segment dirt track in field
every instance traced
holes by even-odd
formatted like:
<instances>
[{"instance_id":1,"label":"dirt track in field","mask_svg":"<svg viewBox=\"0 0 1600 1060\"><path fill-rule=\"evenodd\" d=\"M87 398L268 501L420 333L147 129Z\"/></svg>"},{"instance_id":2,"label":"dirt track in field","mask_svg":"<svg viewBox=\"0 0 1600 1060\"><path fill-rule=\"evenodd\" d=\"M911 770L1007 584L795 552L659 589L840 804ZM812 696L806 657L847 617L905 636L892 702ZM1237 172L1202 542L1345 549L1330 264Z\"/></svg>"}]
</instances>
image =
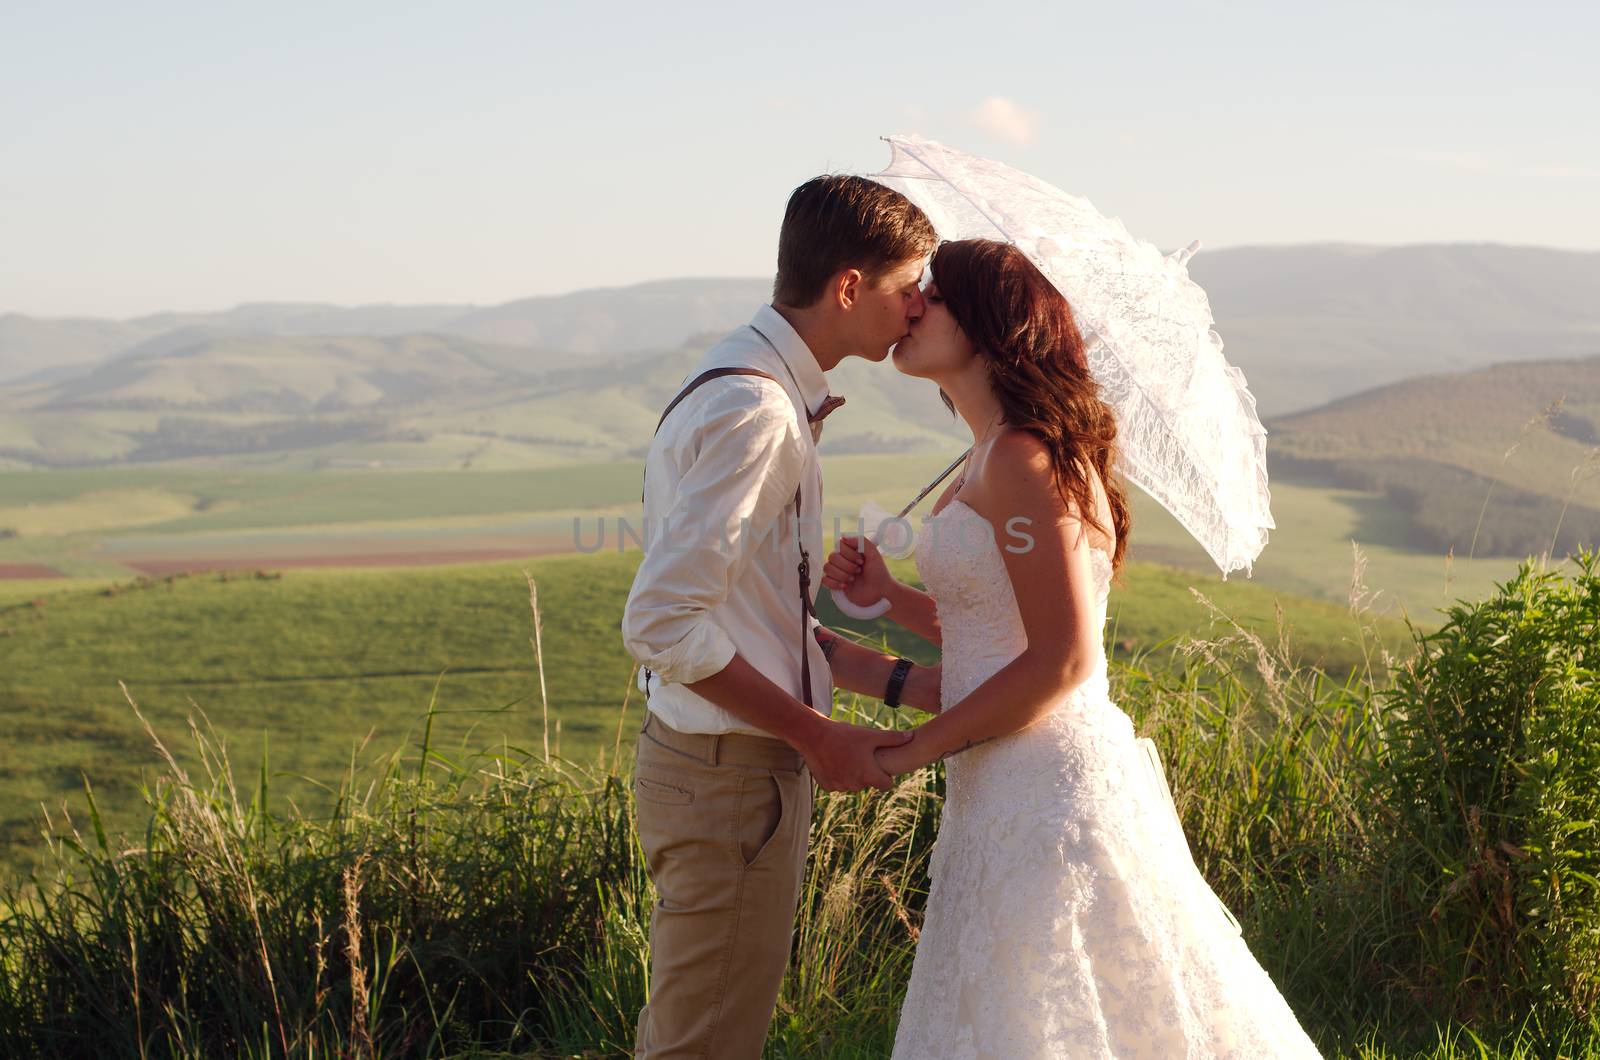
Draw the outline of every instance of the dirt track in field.
<instances>
[{"instance_id":1,"label":"dirt track in field","mask_svg":"<svg viewBox=\"0 0 1600 1060\"><path fill-rule=\"evenodd\" d=\"M196 573L206 571L271 569L385 567L419 567L490 562L530 558L558 551L553 549L524 548L493 550L440 550L322 555L192 557L171 559L125 560L124 565L145 575L163 576L175 573Z\"/></svg>"}]
</instances>

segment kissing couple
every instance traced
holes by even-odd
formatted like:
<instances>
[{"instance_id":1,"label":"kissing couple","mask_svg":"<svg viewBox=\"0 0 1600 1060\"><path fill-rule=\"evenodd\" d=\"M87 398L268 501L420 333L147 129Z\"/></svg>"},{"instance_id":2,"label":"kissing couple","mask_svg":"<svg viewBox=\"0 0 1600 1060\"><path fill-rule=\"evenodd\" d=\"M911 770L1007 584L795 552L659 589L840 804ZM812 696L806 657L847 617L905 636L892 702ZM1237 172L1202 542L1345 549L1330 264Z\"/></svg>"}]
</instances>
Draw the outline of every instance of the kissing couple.
<instances>
[{"instance_id":1,"label":"kissing couple","mask_svg":"<svg viewBox=\"0 0 1600 1060\"><path fill-rule=\"evenodd\" d=\"M707 353L663 413L645 462L644 525L670 527L675 547L646 550L628 599L621 629L648 696L633 779L638 831L658 897L650 920L650 999L638 1018L635 1057L751 1060L760 1057L788 958L810 834L813 783L833 792L891 788L895 777L944 760L947 785L926 910L892 1055L901 1060L1300 1058L1319 1054L1196 870L1170 806L1151 784L1129 717L1111 701L1102 636L1111 581L1128 550L1128 500L1114 473L1119 425L1090 371L1070 302L1015 244L980 239L941 243L926 214L897 190L860 176L815 177L792 192L781 227L772 302ZM844 538L822 566L820 422L837 407L826 374L850 356L884 362L934 386L973 435L962 472L939 496L917 542L915 565L927 592L896 581L867 537ZM940 648L939 666L918 667L833 634L816 621L812 603L823 585L861 606L888 601L887 617ZM830 720L836 686L930 715L915 731L885 731ZM1030 547L1001 547L1024 525Z\"/></svg>"}]
</instances>

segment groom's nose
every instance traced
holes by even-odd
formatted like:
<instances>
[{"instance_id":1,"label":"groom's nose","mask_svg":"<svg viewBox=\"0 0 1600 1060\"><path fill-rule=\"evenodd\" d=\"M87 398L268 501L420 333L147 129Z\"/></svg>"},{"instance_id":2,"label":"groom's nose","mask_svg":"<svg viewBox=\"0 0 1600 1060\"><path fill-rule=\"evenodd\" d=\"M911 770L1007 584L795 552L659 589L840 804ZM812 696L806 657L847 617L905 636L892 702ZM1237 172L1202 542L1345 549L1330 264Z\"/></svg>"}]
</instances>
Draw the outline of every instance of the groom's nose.
<instances>
[{"instance_id":1,"label":"groom's nose","mask_svg":"<svg viewBox=\"0 0 1600 1060\"><path fill-rule=\"evenodd\" d=\"M907 310L907 323L913 323L919 319L925 311L926 304L922 292L918 289L908 301Z\"/></svg>"}]
</instances>

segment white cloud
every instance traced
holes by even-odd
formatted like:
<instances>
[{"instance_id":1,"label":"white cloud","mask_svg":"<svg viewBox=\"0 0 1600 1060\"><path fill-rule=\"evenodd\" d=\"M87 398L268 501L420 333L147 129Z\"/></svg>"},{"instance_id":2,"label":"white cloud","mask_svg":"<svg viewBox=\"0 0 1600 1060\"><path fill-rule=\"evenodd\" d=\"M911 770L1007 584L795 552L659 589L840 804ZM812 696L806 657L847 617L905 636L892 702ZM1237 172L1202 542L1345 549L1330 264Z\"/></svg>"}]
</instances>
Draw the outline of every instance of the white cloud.
<instances>
[{"instance_id":1,"label":"white cloud","mask_svg":"<svg viewBox=\"0 0 1600 1060\"><path fill-rule=\"evenodd\" d=\"M1036 138L1039 116L1036 112L1025 110L1008 97L987 97L970 115L972 122L995 139L1016 144L1029 144Z\"/></svg>"}]
</instances>

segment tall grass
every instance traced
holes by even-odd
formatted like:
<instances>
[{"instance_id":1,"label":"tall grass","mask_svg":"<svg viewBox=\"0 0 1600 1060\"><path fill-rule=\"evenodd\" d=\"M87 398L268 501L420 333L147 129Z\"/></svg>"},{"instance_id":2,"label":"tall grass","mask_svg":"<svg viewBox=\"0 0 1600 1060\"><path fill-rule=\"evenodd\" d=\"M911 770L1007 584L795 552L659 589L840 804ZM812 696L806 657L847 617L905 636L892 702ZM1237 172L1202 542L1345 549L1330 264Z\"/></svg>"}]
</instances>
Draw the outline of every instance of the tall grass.
<instances>
[{"instance_id":1,"label":"tall grass","mask_svg":"<svg viewBox=\"0 0 1600 1060\"><path fill-rule=\"evenodd\" d=\"M128 840L108 835L89 789L86 821L51 821L52 870L0 888L0 1054L30 1056L205 1057L613 1056L626 1054L647 988L646 927L653 898L633 828L626 769L578 767L539 747L439 748L425 724L421 743L348 767L326 817L273 802L266 761L242 790L217 734L193 721L187 736L202 767L186 772L155 728L145 727L166 771L146 792L146 831ZM1366 666L1341 682L1296 661L1286 637L1265 640L1218 613L1210 635L1114 664L1114 694L1141 730L1157 740L1196 861L1325 1054L1371 1057L1600 1057L1595 1020L1598 832L1595 650L1600 586L1592 555L1563 572L1530 567L1486 602L1458 606L1438 634L1418 635L1415 656L1396 661L1372 646ZM767 1051L772 1058L887 1056L925 902L926 867L940 809L941 775L932 770L905 777L891 792L819 795L794 947ZM885 726L905 721L852 700L844 708ZM1374 645L1358 615L1351 635Z\"/></svg>"}]
</instances>

